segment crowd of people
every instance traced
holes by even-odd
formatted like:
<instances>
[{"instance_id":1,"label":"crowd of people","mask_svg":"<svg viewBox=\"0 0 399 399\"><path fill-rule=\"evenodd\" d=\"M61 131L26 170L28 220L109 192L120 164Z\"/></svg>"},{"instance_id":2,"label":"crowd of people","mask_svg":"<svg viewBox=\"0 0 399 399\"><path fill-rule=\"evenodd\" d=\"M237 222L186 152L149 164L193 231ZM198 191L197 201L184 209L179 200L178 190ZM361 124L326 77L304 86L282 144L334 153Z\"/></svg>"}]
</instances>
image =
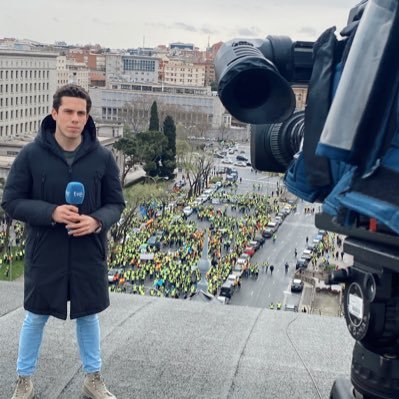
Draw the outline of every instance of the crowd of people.
<instances>
[{"instance_id":1,"label":"crowd of people","mask_svg":"<svg viewBox=\"0 0 399 399\"><path fill-rule=\"evenodd\" d=\"M146 216L138 215L132 220L129 233L125 241L116 245L109 255L109 284L110 291L156 296L163 296L175 298L186 298L196 293L201 276L198 264L206 244L207 257L210 261L210 267L205 276L209 293L216 295L223 283L231 273L237 260L243 252L248 242L255 239L278 212L284 200L273 192L273 196L268 196L255 192L237 195L237 185L231 184L213 193L213 198L217 198L221 204L216 206L208 202L197 207L195 217L188 220L184 218L180 208L166 209L161 212L152 212ZM327 234L314 249L309 263L314 267L329 263L330 257L336 259L343 256L343 251L333 251L341 245L341 239L332 234ZM3 251L3 255L0 259L0 267L6 267L7 276L13 260L22 260L24 256L23 224L14 221L12 228L15 232L15 241L11 251ZM260 272L273 273L274 267L265 260L259 263L250 262L243 275L257 278ZM146 243L154 234L160 240L161 248L152 247ZM0 245L4 247L6 230L4 224L0 232Z\"/></svg>"},{"instance_id":2,"label":"crowd of people","mask_svg":"<svg viewBox=\"0 0 399 399\"><path fill-rule=\"evenodd\" d=\"M267 196L254 192L243 194L236 194L236 185L231 185L213 193L213 198L217 198L221 204L216 206L209 201L197 207L194 218L186 220L179 208L165 210L151 215L151 223L136 218L132 223L127 240L116 247L110 257L110 267L115 273L110 284L111 291L153 295L177 298L181 297L186 298L196 293L201 274L198 267L198 263L205 250L211 266L205 275L209 293L216 295L223 283L231 273L237 260L244 251L249 241L254 240L266 226L273 216L280 210L281 198L274 196ZM265 272L269 266L266 261L262 264L250 263L244 274L257 277L261 268ZM155 235L159 237L162 245L160 250L146 244L149 238ZM150 252L153 256L144 256Z\"/></svg>"}]
</instances>

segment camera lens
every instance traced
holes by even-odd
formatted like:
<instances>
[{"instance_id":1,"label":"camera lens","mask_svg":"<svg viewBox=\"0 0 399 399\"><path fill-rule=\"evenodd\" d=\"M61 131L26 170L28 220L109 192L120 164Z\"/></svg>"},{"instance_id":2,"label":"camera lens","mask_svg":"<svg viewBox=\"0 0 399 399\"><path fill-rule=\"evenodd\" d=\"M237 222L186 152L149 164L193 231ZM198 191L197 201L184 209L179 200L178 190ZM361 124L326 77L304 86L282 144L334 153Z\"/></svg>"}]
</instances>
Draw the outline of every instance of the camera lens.
<instances>
[{"instance_id":1,"label":"camera lens","mask_svg":"<svg viewBox=\"0 0 399 399\"><path fill-rule=\"evenodd\" d=\"M258 170L284 173L293 159L294 155L299 151L304 133L304 111L295 111L288 119L282 123L261 125L251 125L251 165Z\"/></svg>"}]
</instances>

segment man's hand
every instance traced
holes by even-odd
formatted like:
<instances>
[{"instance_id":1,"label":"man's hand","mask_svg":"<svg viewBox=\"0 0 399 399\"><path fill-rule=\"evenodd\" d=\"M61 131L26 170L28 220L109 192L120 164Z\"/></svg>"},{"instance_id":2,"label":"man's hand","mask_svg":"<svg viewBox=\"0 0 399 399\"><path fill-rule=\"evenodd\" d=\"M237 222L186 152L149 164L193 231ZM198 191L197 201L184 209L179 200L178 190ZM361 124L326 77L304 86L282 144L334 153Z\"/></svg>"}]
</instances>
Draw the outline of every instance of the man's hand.
<instances>
[{"instance_id":1,"label":"man's hand","mask_svg":"<svg viewBox=\"0 0 399 399\"><path fill-rule=\"evenodd\" d=\"M79 219L77 222L72 223L68 223L66 226L69 235L76 237L82 236L93 233L100 227L99 221L90 216L86 215L78 215Z\"/></svg>"},{"instance_id":2,"label":"man's hand","mask_svg":"<svg viewBox=\"0 0 399 399\"><path fill-rule=\"evenodd\" d=\"M100 222L94 218L90 216L86 215L79 215L77 206L69 205L62 205L55 208L52 216L53 220L58 223L62 223L66 224L66 229L68 230L68 234L77 237L82 236L93 233L100 227Z\"/></svg>"},{"instance_id":3,"label":"man's hand","mask_svg":"<svg viewBox=\"0 0 399 399\"><path fill-rule=\"evenodd\" d=\"M79 210L76 206L70 205L60 205L62 206L57 206L54 210L52 216L53 221L58 223L62 223L66 224L76 222L79 220Z\"/></svg>"}]
</instances>

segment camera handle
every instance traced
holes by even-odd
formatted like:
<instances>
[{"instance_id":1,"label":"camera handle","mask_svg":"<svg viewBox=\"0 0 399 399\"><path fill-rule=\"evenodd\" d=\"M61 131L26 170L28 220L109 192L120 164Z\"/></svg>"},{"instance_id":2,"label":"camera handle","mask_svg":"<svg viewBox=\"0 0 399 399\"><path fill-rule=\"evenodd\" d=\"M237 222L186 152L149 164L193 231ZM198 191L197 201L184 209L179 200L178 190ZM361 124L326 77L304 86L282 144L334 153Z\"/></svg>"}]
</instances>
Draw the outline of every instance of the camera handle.
<instances>
[{"instance_id":1,"label":"camera handle","mask_svg":"<svg viewBox=\"0 0 399 399\"><path fill-rule=\"evenodd\" d=\"M399 398L399 248L356 238L349 236L344 243L344 251L354 256L354 265L346 269L342 269L331 273L328 280L329 284L345 282L344 307L344 314L349 331L356 341L353 352L351 371L351 383L348 379L341 377L335 381L330 394L330 399L392 399Z\"/></svg>"}]
</instances>

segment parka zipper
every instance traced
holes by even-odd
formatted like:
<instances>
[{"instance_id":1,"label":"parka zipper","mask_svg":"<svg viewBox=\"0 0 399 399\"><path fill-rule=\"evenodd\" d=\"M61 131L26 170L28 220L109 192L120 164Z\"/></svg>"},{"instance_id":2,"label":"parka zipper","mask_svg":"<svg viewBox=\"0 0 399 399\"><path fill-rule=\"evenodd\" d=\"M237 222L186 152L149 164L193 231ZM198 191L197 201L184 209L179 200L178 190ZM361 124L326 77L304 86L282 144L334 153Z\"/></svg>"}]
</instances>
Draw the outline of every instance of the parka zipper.
<instances>
[{"instance_id":1,"label":"parka zipper","mask_svg":"<svg viewBox=\"0 0 399 399\"><path fill-rule=\"evenodd\" d=\"M44 202L45 200L45 186L46 176L43 172L41 179L41 198Z\"/></svg>"},{"instance_id":2,"label":"parka zipper","mask_svg":"<svg viewBox=\"0 0 399 399\"><path fill-rule=\"evenodd\" d=\"M68 278L70 282L71 276L71 260L72 256L71 255L72 245L72 241L71 241L73 237L67 233L68 235ZM70 166L68 166L69 181L72 181L72 167ZM69 292L68 295L69 297Z\"/></svg>"}]
</instances>

